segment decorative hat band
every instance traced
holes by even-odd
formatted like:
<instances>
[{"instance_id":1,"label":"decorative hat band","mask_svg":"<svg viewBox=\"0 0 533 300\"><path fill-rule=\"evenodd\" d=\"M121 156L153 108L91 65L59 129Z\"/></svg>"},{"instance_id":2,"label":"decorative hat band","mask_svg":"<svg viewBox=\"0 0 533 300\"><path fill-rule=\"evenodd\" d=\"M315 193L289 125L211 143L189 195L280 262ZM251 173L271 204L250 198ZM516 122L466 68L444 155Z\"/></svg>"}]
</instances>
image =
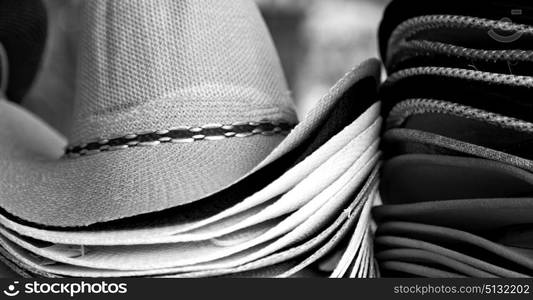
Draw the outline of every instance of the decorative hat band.
<instances>
[{"instance_id":1,"label":"decorative hat band","mask_svg":"<svg viewBox=\"0 0 533 300\"><path fill-rule=\"evenodd\" d=\"M257 122L239 122L225 125L221 124L212 124L196 127L190 127L184 126L166 130L149 131L140 133L132 133L120 137L109 139L103 139L79 145L66 147L65 157L72 158L108 151L112 151L126 149L139 146L155 146L164 143L188 143L198 141L209 140L209 141L235 137L240 138L249 137L255 135L259 135L269 136L277 134L282 134L286 135L295 125L282 121L271 121L266 120Z\"/></svg>"}]
</instances>

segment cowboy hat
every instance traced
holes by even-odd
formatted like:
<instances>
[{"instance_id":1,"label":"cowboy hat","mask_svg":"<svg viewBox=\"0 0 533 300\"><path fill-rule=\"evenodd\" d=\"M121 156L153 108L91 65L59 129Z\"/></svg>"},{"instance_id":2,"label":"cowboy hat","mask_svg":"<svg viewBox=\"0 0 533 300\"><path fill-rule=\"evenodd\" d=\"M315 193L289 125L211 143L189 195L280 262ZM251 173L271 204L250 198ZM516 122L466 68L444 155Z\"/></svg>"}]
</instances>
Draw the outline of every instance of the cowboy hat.
<instances>
[{"instance_id":1,"label":"cowboy hat","mask_svg":"<svg viewBox=\"0 0 533 300\"><path fill-rule=\"evenodd\" d=\"M63 139L36 118L15 105L2 101L0 135L12 143L0 145L2 170L0 196L2 209L12 216L36 224L59 227L79 227L162 210L191 203L217 193L288 153L308 137L328 114L333 103L359 76L378 78L378 62L372 62L363 66L363 71L350 74L331 91L316 109L284 139L282 133L289 130L296 120L275 51L255 7L247 1L219 1L157 2L112 0L85 2L83 12L82 54L80 58L73 124L65 153ZM233 32L231 39L220 32Z\"/></svg>"},{"instance_id":2,"label":"cowboy hat","mask_svg":"<svg viewBox=\"0 0 533 300\"><path fill-rule=\"evenodd\" d=\"M343 87L339 91L340 95L334 96L328 95L320 102L320 106L331 105L325 122L316 125L321 128L316 136L320 139L312 139L303 144L321 145L320 138L328 137L337 130L343 128L343 120L353 119L375 99L375 85L374 76L367 73L359 73L365 70L364 68L350 72L336 85ZM379 126L376 126L379 119L379 104L375 104L369 108L351 124L345 128L329 141L315 151L310 146L306 146L302 152L313 152L310 156L303 159L296 166L300 165L300 169L307 169L317 161L324 162L333 154L347 145L357 146L352 140L364 142L366 140L370 141L376 137L375 133L379 132ZM52 261L42 258L36 262L34 254L27 256L24 249L5 240L8 251L17 255L17 262L22 264L31 270L36 270L44 276L56 276L43 270ZM13 229L29 236L46 239L53 234L48 231L21 225L6 218L2 222L9 221ZM79 276L117 276L116 272L78 268L73 270L63 269L67 274ZM201 271L205 266L188 267L192 270L198 270L189 276L194 276L204 274L217 274L217 271ZM170 270L148 270L141 274L158 274L164 272L177 272L181 269ZM121 272L122 276L137 276L141 273L129 271L130 272ZM76 232L60 232L55 234L64 234L71 237L76 236ZM27 267L27 259L33 260L34 264ZM270 189L280 190L279 184ZM294 174L286 178L294 181ZM54 268L53 271L61 273L61 269ZM252 253L258 249L257 247L247 252ZM136 235L135 231L130 231L130 235ZM360 84L365 82L373 83L369 85L365 84ZM241 266L233 269L242 270ZM228 263L236 264L230 259ZM376 151L366 151L371 154ZM152 226L158 226L157 221ZM323 215L319 219L324 221ZM361 163L367 160L362 158ZM361 139L366 134L367 138ZM353 189L347 188L347 192ZM154 218L157 214L151 214ZM93 232L98 236L99 232ZM270 262L266 258L265 263ZM328 100L329 96L334 98ZM374 138L367 139L373 135ZM41 234L34 234L41 231ZM188 270L182 268L181 271ZM108 238L104 237L101 241ZM311 160L315 162L310 164ZM322 235L322 239L326 238Z\"/></svg>"},{"instance_id":3,"label":"cowboy hat","mask_svg":"<svg viewBox=\"0 0 533 300\"><path fill-rule=\"evenodd\" d=\"M257 11L248 2L226 7L222 4L158 2L155 6L146 2L93 1L85 3L83 23L88 30L82 34L77 93L75 103L73 127L68 142L74 146L62 153L63 143L43 145L48 151L28 151L27 140L34 134L29 126L0 151L6 155L1 168L15 171L3 173L4 209L14 215L43 225L78 226L159 210L197 200L231 184L252 170L282 139L281 131L288 129L295 119L275 52ZM21 122L43 128L34 117L5 101L1 105L6 137ZM162 8L193 23L208 20L198 36L184 30L168 18L156 20L147 17ZM242 35L242 40L224 40L208 27L256 33L253 37ZM24 174L25 179L18 188L8 191L9 182ZM31 199L35 206L29 202L13 206L8 203L20 197ZM54 132L43 130L41 139L59 140ZM241 48L256 49L257 53L242 56L237 54ZM234 20L249 20L249 22L225 22L226 29L216 20L227 18ZM247 62L255 67L237 68ZM224 51L208 52L223 45ZM263 37L265 42L257 44L256 37ZM230 63L235 72L224 72L229 68ZM224 125L233 126L231 130L222 129ZM19 148L16 155L9 154L15 148ZM201 43L203 38L215 44ZM225 123L219 126L208 125L217 122ZM94 142L102 144L93 150ZM136 12L142 15L131 19ZM251 64L258 59L262 64ZM232 133L238 138L227 138ZM109 151L126 148L126 151ZM100 152L92 156L85 155Z\"/></svg>"},{"instance_id":4,"label":"cowboy hat","mask_svg":"<svg viewBox=\"0 0 533 300\"><path fill-rule=\"evenodd\" d=\"M79 230L73 231L51 230L36 228L15 222L4 216L0 216L0 224L23 235L49 242L86 245L111 245L160 243L181 241L179 236L193 238L191 231L202 232L210 236L227 227L234 227L245 220L249 220L248 225L258 224L259 220L258 214L268 206L271 212L274 204L294 206L296 200L307 201L340 176L344 172L334 171L338 176L327 175L333 179L327 181L323 179L324 170L335 168L346 171L347 167L372 143L374 143L380 130L379 124L379 105L373 105L355 121L348 126L301 162L264 188L234 205L218 213L195 222L180 222L180 219L148 223L144 226L134 226L115 228L101 228L97 231L93 230ZM291 210L284 209L282 213L274 214L279 216ZM320 178L320 182L315 181Z\"/></svg>"},{"instance_id":5,"label":"cowboy hat","mask_svg":"<svg viewBox=\"0 0 533 300\"><path fill-rule=\"evenodd\" d=\"M400 129L391 129L385 132L383 138L383 142L385 146L390 152L389 154L394 156L396 155L413 153L430 154L436 154L460 156L471 156L500 162L529 171L533 170L533 161L485 147L458 140L444 136L432 133L414 129L398 128Z\"/></svg>"},{"instance_id":6,"label":"cowboy hat","mask_svg":"<svg viewBox=\"0 0 533 300\"><path fill-rule=\"evenodd\" d=\"M25 268L43 275L47 277L60 275L67 276L86 276L90 277L113 276L149 276L179 273L172 277L195 277L216 276L251 270L287 260L302 254L325 242L319 251L284 274L293 274L324 255L326 251L338 243L341 238L345 236L357 221L358 212L369 199L369 193L376 190L376 181L378 168L374 168L372 173L353 202L336 217L325 217L324 212L320 212L306 222L311 228L302 227L276 243L293 239L299 234L313 228L323 228L315 237L307 240L302 244L243 265L239 265L239 260L251 254L257 255L256 251L264 251L264 245L255 248L238 255L206 264L186 267L139 271L125 271L92 269L63 264L58 264L54 261L29 253L26 249L21 247L0 235L0 244L10 253L15 256L14 260ZM324 227L318 224L330 223L329 218L334 218L328 226ZM219 266L209 271L209 265ZM72 253L76 253L76 248L71 248ZM327 210L326 206L321 210ZM231 265L235 266L228 269Z\"/></svg>"},{"instance_id":7,"label":"cowboy hat","mask_svg":"<svg viewBox=\"0 0 533 300\"><path fill-rule=\"evenodd\" d=\"M300 168L309 169L309 165L310 161L319 161L323 162L327 161L330 156L337 156L343 160L353 156L353 152L346 149L356 149L362 143L367 143L375 139L379 130L379 104L374 104L369 108L351 124L345 128L326 143L315 151L308 157L302 159ZM344 115L349 115L353 118L357 117L357 112L368 105L363 103L372 103L374 98L358 98L362 96L375 95L375 87L368 89L374 85L361 85L362 82L374 82L373 76L369 77L363 73L355 76L360 70L352 72L339 82L346 85L342 92L342 98L335 97L335 102L328 116L335 116L328 119L319 126L324 129L319 131L318 136L329 136L334 128L338 129L344 127L338 122L347 119ZM76 267L72 269L62 268L47 266L53 261L41 258L45 263L39 263L34 261L34 264L26 267L32 270L36 268L39 272L45 276L53 275L55 273L47 273L46 270L65 274L80 276L117 276L118 271L87 269ZM55 232L43 230L26 226L10 221L12 226L16 231L32 237L48 240L55 235L63 238L63 242L69 241L64 237L66 236L71 239L77 235L77 231L67 232ZM120 276L133 276L153 274L184 272L186 271L193 272L190 276L206 274L217 274L217 270L210 273L202 269L206 269L206 264L202 265L181 268L153 270L147 270L142 273L138 271L131 271L119 272ZM16 245L12 244L8 240L4 242L9 252L17 254L17 259L24 264L29 264L27 260L36 256L25 254L27 250ZM315 225L308 229L303 228L299 231L313 229L319 219L322 223L327 219L324 214L315 217L315 221L306 223ZM236 256L254 254L252 255L257 256L255 252L264 246L259 246ZM239 260L228 258L224 264L238 265ZM346 193L351 193L357 182L351 183L352 187L344 188ZM135 236L136 232L133 230L129 232L124 232L124 236ZM97 244L104 240L114 239L100 236L100 239L96 238ZM366 156L375 152L376 147L374 145L373 150L368 150ZM350 155L334 155L338 151L345 152ZM345 83L346 78L359 79ZM71 247L71 253L75 255L78 251ZM362 158L359 164L369 160L366 158ZM321 144L316 139L310 144ZM221 267L220 261L212 265ZM364 172L357 177L364 178ZM243 270L240 266L232 269ZM6 225L9 219L3 218ZM99 232L93 232L98 238ZM151 226L158 226L157 221ZM81 232L81 235L92 232ZM279 184L274 190L281 188ZM290 241L287 236L284 240ZM55 247L56 251L62 248ZM304 153L310 148L306 147ZM370 166L372 162L366 163ZM339 200L345 199L336 197ZM320 105L325 105L322 101ZM354 171L359 170L356 167ZM226 268L226 272L230 272ZM333 153L330 151L334 149Z\"/></svg>"},{"instance_id":8,"label":"cowboy hat","mask_svg":"<svg viewBox=\"0 0 533 300\"><path fill-rule=\"evenodd\" d=\"M51 260L94 269L131 270L145 270L187 266L193 269L206 269L207 267L201 264L242 252L256 246L263 244L260 249L255 249L241 259L243 263L260 258L286 246L315 232L330 221L368 175L379 157L375 150L370 147L361 158L359 158L341 178L319 194L303 207L285 218L271 220L219 238L194 242L182 243L117 246L113 247L103 246L86 247L83 255L79 255L69 247L58 246L42 247L28 239L20 237L16 233L0 228L2 235L11 241L34 253Z\"/></svg>"}]
</instances>

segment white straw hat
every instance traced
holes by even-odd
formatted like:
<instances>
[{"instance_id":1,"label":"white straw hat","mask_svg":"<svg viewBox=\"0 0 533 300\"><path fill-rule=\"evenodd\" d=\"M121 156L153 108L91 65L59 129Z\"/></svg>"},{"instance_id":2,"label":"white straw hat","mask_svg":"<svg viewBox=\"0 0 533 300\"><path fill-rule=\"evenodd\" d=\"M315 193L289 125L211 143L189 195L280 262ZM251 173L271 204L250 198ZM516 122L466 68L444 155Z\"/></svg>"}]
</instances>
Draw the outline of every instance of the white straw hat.
<instances>
[{"instance_id":1,"label":"white straw hat","mask_svg":"<svg viewBox=\"0 0 533 300\"><path fill-rule=\"evenodd\" d=\"M66 152L62 153L63 144L58 136L33 117L14 105L4 102L0 103L0 135L5 142L0 145L1 163L0 206L13 215L34 223L55 226L81 226L164 209L196 201L228 187L249 173L270 154L297 121L277 55L259 12L251 1L193 1L98 0L84 2L78 76L73 123Z\"/></svg>"},{"instance_id":2,"label":"white straw hat","mask_svg":"<svg viewBox=\"0 0 533 300\"><path fill-rule=\"evenodd\" d=\"M97 0L84 2L80 65L73 126L65 155L63 139L40 121L15 105L0 100L0 138L11 142L0 144L0 168L7 171L0 174L0 207L9 214L30 223L58 227L79 227L163 210L197 201L223 190L293 150L312 135L327 117L335 103L357 82L367 77L379 81L379 62L372 60L353 70L340 80L309 114L285 137L283 133L289 130L296 120L278 58L267 31L253 3L245 0L233 1L154 1Z\"/></svg>"}]
</instances>

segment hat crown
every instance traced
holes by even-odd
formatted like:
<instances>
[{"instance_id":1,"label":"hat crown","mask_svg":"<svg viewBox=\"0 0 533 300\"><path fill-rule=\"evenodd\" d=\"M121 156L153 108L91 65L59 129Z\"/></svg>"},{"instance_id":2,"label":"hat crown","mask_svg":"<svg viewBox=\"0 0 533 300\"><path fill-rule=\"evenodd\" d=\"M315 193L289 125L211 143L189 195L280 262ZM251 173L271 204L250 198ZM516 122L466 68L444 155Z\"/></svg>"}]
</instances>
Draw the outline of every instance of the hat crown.
<instances>
[{"instance_id":1,"label":"hat crown","mask_svg":"<svg viewBox=\"0 0 533 300\"><path fill-rule=\"evenodd\" d=\"M228 124L233 122L256 121L266 119L296 122L289 93L277 54L267 29L254 3L247 0L93 0L84 1L75 103L73 127L69 137L71 144L83 143L96 139L150 130L162 130L180 126L198 126L215 123Z\"/></svg>"}]
</instances>

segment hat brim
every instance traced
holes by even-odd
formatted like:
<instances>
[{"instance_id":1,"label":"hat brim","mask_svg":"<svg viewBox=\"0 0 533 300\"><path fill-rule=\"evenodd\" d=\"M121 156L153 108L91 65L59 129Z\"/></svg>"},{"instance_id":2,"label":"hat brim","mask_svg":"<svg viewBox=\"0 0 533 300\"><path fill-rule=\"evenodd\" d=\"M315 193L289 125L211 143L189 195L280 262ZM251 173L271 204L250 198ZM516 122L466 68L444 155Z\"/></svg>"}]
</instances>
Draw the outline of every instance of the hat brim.
<instances>
[{"instance_id":1,"label":"hat brim","mask_svg":"<svg viewBox=\"0 0 533 300\"><path fill-rule=\"evenodd\" d=\"M292 259L298 262L275 277L288 277L292 276L318 260L331 251L345 237L350 233L358 219L356 218L359 214L365 201L370 201L371 192L376 191L377 167L369 177L351 204L336 218L334 222L314 237L302 244L239 267L234 268L194 272L167 276L173 278L206 277L218 276L226 274L232 274L236 272L244 272L261 267L263 267Z\"/></svg>"},{"instance_id":2,"label":"hat brim","mask_svg":"<svg viewBox=\"0 0 533 300\"><path fill-rule=\"evenodd\" d=\"M56 227L79 227L159 211L194 202L212 195L231 186L296 149L313 135L329 116L336 102L345 97L355 97L350 101L358 101L357 96L348 93L358 81L367 78L373 79L375 85L379 81L380 63L376 60L369 60L342 78L295 129L284 139L280 136L256 136L240 139L231 139L209 142L196 142L192 145L176 144L119 151L73 159L60 159L65 144L62 138L33 116L19 108L1 101L0 139L10 142L0 144L0 167L3 171L0 175L0 207L9 214L22 220L35 224ZM376 99L359 99L368 107Z\"/></svg>"},{"instance_id":3,"label":"hat brim","mask_svg":"<svg viewBox=\"0 0 533 300\"><path fill-rule=\"evenodd\" d=\"M135 270L146 270L190 266L197 269L197 264L206 263L248 250L259 245L263 245L260 249L240 259L243 263L261 258L290 245L306 236L314 234L321 228L336 218L338 213L349 201L355 190L365 181L377 162L379 155L375 149L370 149L356 161L345 174L299 210L286 217L264 222L255 226L215 239L191 243L182 243L120 246L111 247L105 246L97 246L89 247L84 255L73 254L72 249L59 246L43 247L31 240L19 237L16 233L0 228L3 236L36 254L58 262L97 269L120 270L128 271Z\"/></svg>"},{"instance_id":4,"label":"hat brim","mask_svg":"<svg viewBox=\"0 0 533 300\"><path fill-rule=\"evenodd\" d=\"M407 237L423 241L431 242L441 246L449 246L450 249L463 249L462 253L476 253L476 257L480 258L489 257L491 263L498 262L507 268L511 268L511 266L517 266L521 270L533 270L533 252L526 249L519 251L515 248L496 243L483 237L464 231L445 227L415 223L394 221L381 224L376 235L380 236L389 235Z\"/></svg>"},{"instance_id":5,"label":"hat brim","mask_svg":"<svg viewBox=\"0 0 533 300\"><path fill-rule=\"evenodd\" d=\"M400 273L405 275L406 274L417 277L434 278L463 278L467 276L448 270L439 269L435 266L427 266L422 264L412 263L405 262L396 260L397 261L380 261L379 266L383 273L388 274L385 272L394 272L394 274ZM384 275L387 276L392 276L390 275Z\"/></svg>"},{"instance_id":6,"label":"hat brim","mask_svg":"<svg viewBox=\"0 0 533 300\"><path fill-rule=\"evenodd\" d=\"M376 247L383 250L392 249L419 249L434 253L440 254L462 263L468 264L480 270L499 276L507 278L524 277L527 275L511 270L504 267L495 265L491 263L479 259L439 245L415 239L398 236L389 235L377 236L375 242ZM379 254L376 254L379 258Z\"/></svg>"},{"instance_id":7,"label":"hat brim","mask_svg":"<svg viewBox=\"0 0 533 300\"><path fill-rule=\"evenodd\" d=\"M471 156L500 162L529 171L533 171L533 161L481 146L458 140L440 135L419 130L411 129L398 128L386 131L383 137L383 141L390 155L394 156L404 154L411 154L415 153L424 154L434 154L464 156Z\"/></svg>"},{"instance_id":8,"label":"hat brim","mask_svg":"<svg viewBox=\"0 0 533 300\"><path fill-rule=\"evenodd\" d=\"M394 204L406 204L422 202L433 202L459 199L521 197L533 195L533 174L524 170L505 164L489 160L469 157L417 154L408 154L395 157L384 163L380 187L383 203L387 205Z\"/></svg>"},{"instance_id":9,"label":"hat brim","mask_svg":"<svg viewBox=\"0 0 533 300\"><path fill-rule=\"evenodd\" d=\"M469 117L459 116L446 112L431 112L416 114L408 117L402 126L403 128L414 129L432 133L473 144L496 150L526 159L533 159L531 154L533 147L531 140L533 136L533 123L516 120L518 130L510 126L502 125L506 121L502 119L500 123L488 117ZM523 125L523 128L518 127Z\"/></svg>"},{"instance_id":10,"label":"hat brim","mask_svg":"<svg viewBox=\"0 0 533 300\"><path fill-rule=\"evenodd\" d=\"M491 231L502 227L533 223L533 218L530 213L533 208L533 198L492 198L490 199L464 199L426 202L398 205L386 205L375 208L374 213L375 218L379 221L386 220L400 220L404 221L444 226L473 231Z\"/></svg>"},{"instance_id":11,"label":"hat brim","mask_svg":"<svg viewBox=\"0 0 533 300\"><path fill-rule=\"evenodd\" d=\"M455 260L444 255L437 253L420 249L391 249L377 253L377 259L383 262L390 261L398 261L418 264L426 266L433 266L445 270L450 270L453 272L471 277L480 278L485 278L494 277L494 275L463 262Z\"/></svg>"},{"instance_id":12,"label":"hat brim","mask_svg":"<svg viewBox=\"0 0 533 300\"><path fill-rule=\"evenodd\" d=\"M45 241L64 244L87 245L117 245L163 243L186 241L182 238L207 238L218 232L228 232L231 228L235 229L238 224L244 222L250 226L266 219L264 215L261 219L259 213L272 204L287 206L286 201L290 199L292 203L309 198L331 183L330 180L324 181L323 173L336 173L340 176L350 164L350 160L357 158L367 146L375 143L380 132L379 103L376 103L355 121L332 138L316 151L266 187L232 206L213 215L206 215L205 219L192 222L184 222L179 218L171 218L154 222L118 228L101 228L97 231L91 230L78 230L74 231L41 229L20 224L0 215L0 224L22 235ZM318 183L308 183L314 179ZM327 171L335 168L335 172ZM336 180L337 176L330 179ZM272 206L268 210L272 212ZM270 214L270 218L276 217Z\"/></svg>"},{"instance_id":13,"label":"hat brim","mask_svg":"<svg viewBox=\"0 0 533 300\"><path fill-rule=\"evenodd\" d=\"M245 265L232 268L226 268L222 266L234 264L241 258L264 247L262 245L226 259L196 266L140 271L123 271L91 269L69 265L50 265L42 262L50 260L40 258L35 255L31 255L24 249L0 235L0 245L8 251L13 258L22 268L50 276L100 277L135 276L144 276L169 275L179 273L176 277L195 277L216 276L238 272L242 272L292 259L309 251L327 241L319 250L303 260L299 265L283 274L293 274L322 256L333 247L350 231L357 220L358 213L371 192L376 191L378 168L373 168L371 175L367 178L365 183L353 201L348 204L339 215L331 218L324 218L322 213L317 213L311 222L315 223L320 220L322 224L316 228L321 228L312 239L296 246L273 254ZM218 268L209 270L208 265L218 266Z\"/></svg>"}]
</instances>

